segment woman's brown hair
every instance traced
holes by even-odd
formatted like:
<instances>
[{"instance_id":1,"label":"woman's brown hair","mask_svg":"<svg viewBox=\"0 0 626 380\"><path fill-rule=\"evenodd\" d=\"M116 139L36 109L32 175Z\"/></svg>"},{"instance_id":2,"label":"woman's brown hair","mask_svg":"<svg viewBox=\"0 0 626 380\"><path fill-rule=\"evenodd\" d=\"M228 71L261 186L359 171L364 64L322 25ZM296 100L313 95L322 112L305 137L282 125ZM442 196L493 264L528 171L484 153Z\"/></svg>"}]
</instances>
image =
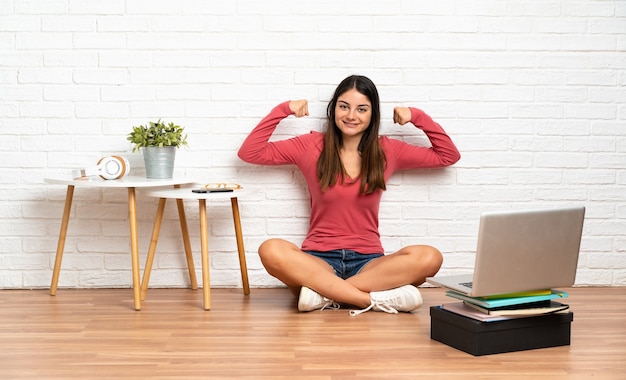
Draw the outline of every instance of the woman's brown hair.
<instances>
[{"instance_id":1,"label":"woman's brown hair","mask_svg":"<svg viewBox=\"0 0 626 380\"><path fill-rule=\"evenodd\" d=\"M335 122L335 110L339 96L351 89L355 89L370 100L372 113L370 124L362 136L358 150L361 155L360 194L370 194L379 189L386 190L384 175L386 157L379 143L380 109L380 103L377 89L373 82L367 77L358 75L353 75L346 78L338 85L332 98L327 107L327 129L324 135L324 146L317 163L317 175L323 192L336 184L338 179L343 183L346 179L346 173L340 158L340 149L343 145L342 134Z\"/></svg>"}]
</instances>

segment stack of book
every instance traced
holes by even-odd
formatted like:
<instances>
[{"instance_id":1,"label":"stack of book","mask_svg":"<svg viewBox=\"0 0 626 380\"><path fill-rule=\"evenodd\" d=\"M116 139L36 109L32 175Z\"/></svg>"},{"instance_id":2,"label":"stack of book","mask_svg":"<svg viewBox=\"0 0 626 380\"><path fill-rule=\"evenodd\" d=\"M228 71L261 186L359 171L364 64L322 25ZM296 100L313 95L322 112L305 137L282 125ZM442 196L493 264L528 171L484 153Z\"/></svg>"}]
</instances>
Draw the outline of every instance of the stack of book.
<instances>
[{"instance_id":1,"label":"stack of book","mask_svg":"<svg viewBox=\"0 0 626 380\"><path fill-rule=\"evenodd\" d=\"M451 290L446 291L447 296L460 300L461 301L457 302L442 304L441 308L448 311L483 322L490 322L529 317L558 313L569 313L569 305L556 301L568 297L567 292L551 289L545 290L540 290L484 297L470 297Z\"/></svg>"}]
</instances>

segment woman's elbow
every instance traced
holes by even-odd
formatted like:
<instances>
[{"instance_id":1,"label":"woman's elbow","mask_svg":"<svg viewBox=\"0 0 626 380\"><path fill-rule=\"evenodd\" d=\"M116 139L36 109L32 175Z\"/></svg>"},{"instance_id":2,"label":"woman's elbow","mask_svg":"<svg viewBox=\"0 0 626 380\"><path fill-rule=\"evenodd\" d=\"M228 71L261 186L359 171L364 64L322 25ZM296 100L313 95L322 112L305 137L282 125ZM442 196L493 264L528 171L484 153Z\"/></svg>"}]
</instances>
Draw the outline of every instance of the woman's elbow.
<instances>
[{"instance_id":1,"label":"woman's elbow","mask_svg":"<svg viewBox=\"0 0 626 380\"><path fill-rule=\"evenodd\" d=\"M449 158L449 164L448 162L447 166L450 166L456 163L460 160L461 157L460 152L456 151L456 152L453 156Z\"/></svg>"},{"instance_id":2,"label":"woman's elbow","mask_svg":"<svg viewBox=\"0 0 626 380\"><path fill-rule=\"evenodd\" d=\"M451 166L452 165L459 161L461 157L459 152L455 151L454 153L450 153L443 156L440 156L440 165L443 167Z\"/></svg>"},{"instance_id":3,"label":"woman's elbow","mask_svg":"<svg viewBox=\"0 0 626 380\"><path fill-rule=\"evenodd\" d=\"M238 150L237 155L242 161L249 163L252 163L253 159L253 157L251 153L243 147L242 147Z\"/></svg>"}]
</instances>

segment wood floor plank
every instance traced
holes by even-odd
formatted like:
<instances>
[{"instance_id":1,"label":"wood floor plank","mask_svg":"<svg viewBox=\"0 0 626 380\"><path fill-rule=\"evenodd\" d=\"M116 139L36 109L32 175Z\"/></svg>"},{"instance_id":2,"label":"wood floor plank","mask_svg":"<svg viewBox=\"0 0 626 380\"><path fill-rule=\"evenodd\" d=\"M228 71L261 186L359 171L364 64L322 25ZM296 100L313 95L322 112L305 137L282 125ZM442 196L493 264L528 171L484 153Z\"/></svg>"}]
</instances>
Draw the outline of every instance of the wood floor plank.
<instances>
[{"instance_id":1,"label":"wood floor plank","mask_svg":"<svg viewBox=\"0 0 626 380\"><path fill-rule=\"evenodd\" d=\"M141 311L134 311L131 289L60 289L56 296L50 296L47 290L0 290L0 379L199 379L214 378L287 379L413 379L422 376L432 379L468 378L495 379L547 378L552 379L626 379L626 288L570 288L568 301L574 314L572 325L571 345L567 346L475 357L430 339L430 323L429 306L455 301L446 297L441 289L423 288L424 306L416 312L393 315L373 311L351 318L345 310L330 310L301 313L296 311L294 299L287 289L252 289L250 296L242 295L241 289L212 289L212 311L202 310L202 291L185 289L150 289Z\"/></svg>"}]
</instances>

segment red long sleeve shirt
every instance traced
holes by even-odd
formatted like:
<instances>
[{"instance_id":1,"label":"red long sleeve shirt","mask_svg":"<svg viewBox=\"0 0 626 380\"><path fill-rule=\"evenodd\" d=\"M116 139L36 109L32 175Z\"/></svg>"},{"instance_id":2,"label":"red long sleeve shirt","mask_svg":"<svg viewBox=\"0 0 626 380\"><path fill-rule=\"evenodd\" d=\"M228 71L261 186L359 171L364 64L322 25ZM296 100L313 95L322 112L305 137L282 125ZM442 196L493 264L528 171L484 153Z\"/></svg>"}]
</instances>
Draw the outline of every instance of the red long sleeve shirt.
<instances>
[{"instance_id":1,"label":"red long sleeve shirt","mask_svg":"<svg viewBox=\"0 0 626 380\"><path fill-rule=\"evenodd\" d=\"M269 142L270 137L281 120L291 115L289 102L284 102L273 109L254 129L245 140L238 152L239 157L248 163L270 165L295 164L302 172L309 190L311 214L308 234L302 244L302 250L327 251L338 249L350 249L364 254L373 253L384 253L378 229L379 206L382 195L382 189L370 194L359 194L360 180L339 182L325 192L321 191L317 174L317 162L323 147L323 134L316 131L281 141ZM411 123L423 130L429 139L432 147L416 146L380 135L380 143L388 161L384 171L385 182L397 170L420 168L433 168L451 165L459 160L460 156L458 150L442 128L420 109L411 108Z\"/></svg>"}]
</instances>

